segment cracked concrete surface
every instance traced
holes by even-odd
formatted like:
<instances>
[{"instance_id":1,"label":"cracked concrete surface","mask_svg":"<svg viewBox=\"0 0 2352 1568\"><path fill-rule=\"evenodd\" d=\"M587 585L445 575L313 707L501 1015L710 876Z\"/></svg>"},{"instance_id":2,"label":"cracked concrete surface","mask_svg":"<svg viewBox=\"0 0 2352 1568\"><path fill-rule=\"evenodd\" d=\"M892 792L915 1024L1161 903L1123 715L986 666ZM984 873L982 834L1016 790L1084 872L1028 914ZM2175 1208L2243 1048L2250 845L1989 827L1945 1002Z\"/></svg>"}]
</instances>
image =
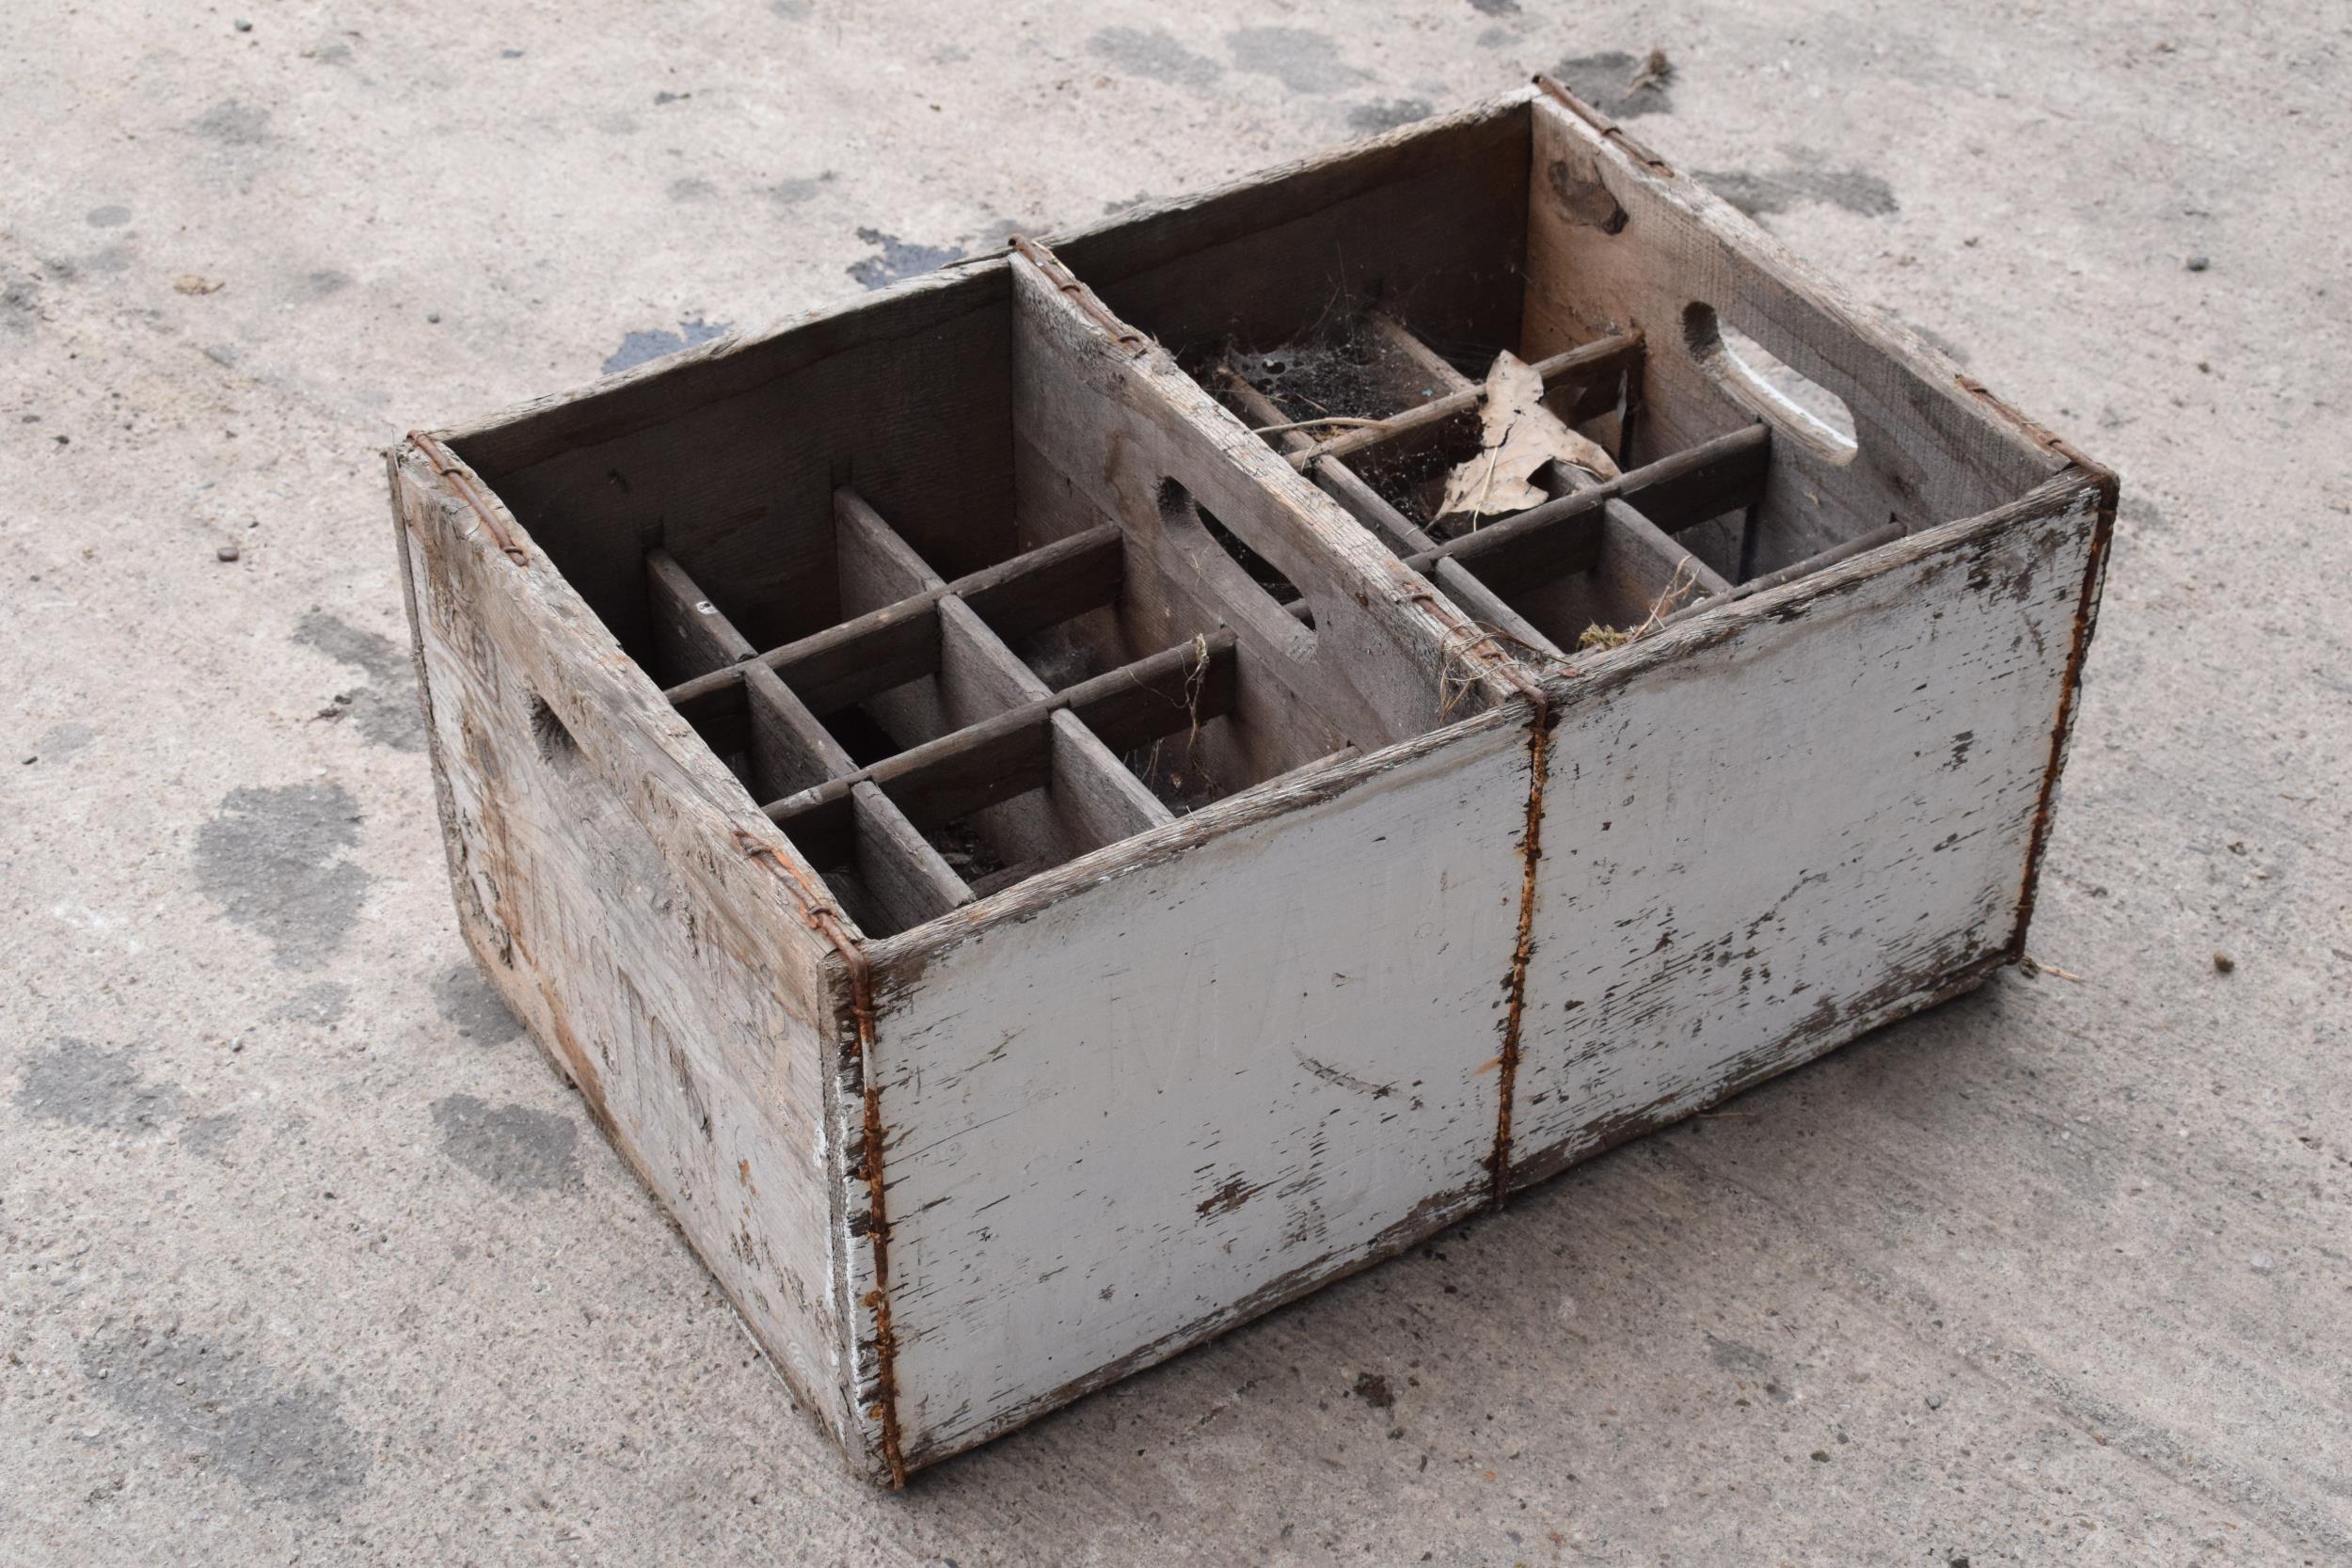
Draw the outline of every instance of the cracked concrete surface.
<instances>
[{"instance_id":1,"label":"cracked concrete surface","mask_svg":"<svg viewBox=\"0 0 2352 1568\"><path fill-rule=\"evenodd\" d=\"M0 907L10 961L0 1068L0 1563L770 1560L873 1563L2332 1563L2352 1560L2352 1069L2347 1044L2352 501L2346 461L2349 13L2340 2L2238 21L2177 3L1983 8L1449 3L964 8L796 1L418 10L355 0L240 0L241 9L90 0L0 8L0 573L7 687ZM411 425L466 418L717 331L777 321L936 260L1221 179L1557 68L1600 91L1661 46L1677 67L1665 88L1622 87L1650 143L2124 475L2126 499L2033 948L2073 978L2026 972L1569 1175L1437 1242L938 1470L898 1497L852 1482L569 1094L462 966L414 721L377 447Z\"/></svg>"}]
</instances>

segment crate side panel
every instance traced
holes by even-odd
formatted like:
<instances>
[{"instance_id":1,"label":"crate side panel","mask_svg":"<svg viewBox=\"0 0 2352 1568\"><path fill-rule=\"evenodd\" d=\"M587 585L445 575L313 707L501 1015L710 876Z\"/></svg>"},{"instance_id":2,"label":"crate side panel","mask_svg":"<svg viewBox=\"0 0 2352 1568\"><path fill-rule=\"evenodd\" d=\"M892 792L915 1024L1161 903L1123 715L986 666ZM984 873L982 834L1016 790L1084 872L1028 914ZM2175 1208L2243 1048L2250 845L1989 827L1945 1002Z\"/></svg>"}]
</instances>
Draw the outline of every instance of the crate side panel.
<instances>
[{"instance_id":1,"label":"crate side panel","mask_svg":"<svg viewBox=\"0 0 2352 1568\"><path fill-rule=\"evenodd\" d=\"M1555 102L1534 104L1534 160L1530 177L1524 355L1539 357L1614 329L1639 328L1647 344L1634 457L1646 462L1750 422L1756 417L1703 369L1686 335L1686 309L1699 303L1845 404L1854 423L1856 452L1841 465L1792 438L1777 439L1764 505L1769 546L1755 567L1766 572L1898 520L1916 529L1977 515L2024 494L2063 466L1957 388L1955 367L1889 327L1736 211L1690 180L1647 166ZM1715 552L1736 561L1736 540Z\"/></svg>"},{"instance_id":2,"label":"crate side panel","mask_svg":"<svg viewBox=\"0 0 2352 1568\"><path fill-rule=\"evenodd\" d=\"M1569 698L1554 736L1530 987L1514 1115L1515 1167L1530 1178L1844 1042L1864 1027L1945 993L1957 978L2002 956L2011 934L2097 521L2096 497L2080 494L2057 513L1953 529L1942 543L1918 542L1895 568L1837 574L1772 607L1686 628L1687 648L1622 683Z\"/></svg>"},{"instance_id":3,"label":"crate side panel","mask_svg":"<svg viewBox=\"0 0 2352 1568\"><path fill-rule=\"evenodd\" d=\"M1264 348L1305 336L1359 308L1376 304L1446 344L1500 348L1518 341L1529 150L1524 104L1484 105L1435 125L1417 125L1379 141L1258 177L1240 188L1209 195L1173 211L1057 245L1057 253L1120 315L1183 353L1220 337Z\"/></svg>"},{"instance_id":4,"label":"crate side panel","mask_svg":"<svg viewBox=\"0 0 2352 1568\"><path fill-rule=\"evenodd\" d=\"M829 320L580 399L568 430L576 439L489 478L524 525L625 644L640 649L647 627L643 552L660 543L753 641L765 648L822 628L837 616L833 488L850 483L944 575L954 578L1012 551L1008 310L1003 265L961 271L952 284L858 306L867 331L813 358L798 352L798 337L840 338ZM529 450L495 430L462 442L461 451ZM608 402L614 413L609 424L593 417ZM755 378L753 370L772 361L775 373ZM951 298L966 308L943 314Z\"/></svg>"},{"instance_id":5,"label":"crate side panel","mask_svg":"<svg viewBox=\"0 0 2352 1568\"><path fill-rule=\"evenodd\" d=\"M1488 723L1408 749L1343 793L1262 819L1128 874L1098 879L1023 919L994 924L886 987L878 1053L888 1151L899 1411L911 1465L940 1458L1171 1354L1434 1228L1484 1198L1495 1130L1505 984L1517 915L1529 757L1522 724Z\"/></svg>"},{"instance_id":6,"label":"crate side panel","mask_svg":"<svg viewBox=\"0 0 2352 1568\"><path fill-rule=\"evenodd\" d=\"M527 568L507 561L413 458L393 467L399 538L453 881L464 931L487 977L583 1097L599 1125L680 1226L795 1387L837 1433L853 1427L838 1323L825 1076L834 1008L822 954L769 872L741 853L730 835L768 826L539 556Z\"/></svg>"}]
</instances>

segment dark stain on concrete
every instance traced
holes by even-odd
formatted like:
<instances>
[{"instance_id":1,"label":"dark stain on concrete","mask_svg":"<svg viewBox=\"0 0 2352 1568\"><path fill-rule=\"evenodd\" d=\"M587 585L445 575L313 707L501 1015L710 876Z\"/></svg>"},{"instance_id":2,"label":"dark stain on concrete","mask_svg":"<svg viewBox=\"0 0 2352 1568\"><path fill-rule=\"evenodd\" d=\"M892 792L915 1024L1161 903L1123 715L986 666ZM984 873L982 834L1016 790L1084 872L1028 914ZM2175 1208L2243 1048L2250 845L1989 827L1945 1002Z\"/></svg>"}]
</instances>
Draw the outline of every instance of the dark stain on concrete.
<instances>
[{"instance_id":1,"label":"dark stain on concrete","mask_svg":"<svg viewBox=\"0 0 2352 1568\"><path fill-rule=\"evenodd\" d=\"M1510 16L1521 13L1520 0L1469 0L1471 8L1481 14L1491 16Z\"/></svg>"},{"instance_id":2,"label":"dark stain on concrete","mask_svg":"<svg viewBox=\"0 0 2352 1568\"><path fill-rule=\"evenodd\" d=\"M1152 80L1197 89L1206 87L1221 75L1224 68L1218 61L1191 51L1164 30L1114 26L1099 30L1087 41L1088 52L1125 73Z\"/></svg>"},{"instance_id":3,"label":"dark stain on concrete","mask_svg":"<svg viewBox=\"0 0 2352 1568\"><path fill-rule=\"evenodd\" d=\"M812 5L810 0L771 0L770 8L772 14L784 19L793 21L804 20L811 14Z\"/></svg>"},{"instance_id":4,"label":"dark stain on concrete","mask_svg":"<svg viewBox=\"0 0 2352 1568\"><path fill-rule=\"evenodd\" d=\"M712 182L705 178L690 176L672 181L665 190L670 200L684 203L699 202L714 198L718 189Z\"/></svg>"},{"instance_id":5,"label":"dark stain on concrete","mask_svg":"<svg viewBox=\"0 0 2352 1568\"><path fill-rule=\"evenodd\" d=\"M99 731L89 723L80 721L68 721L50 727L33 742L29 753L45 761L60 760L84 749L97 737Z\"/></svg>"},{"instance_id":6,"label":"dark stain on concrete","mask_svg":"<svg viewBox=\"0 0 2352 1568\"><path fill-rule=\"evenodd\" d=\"M350 988L342 982L323 981L306 987L279 1006L271 1015L273 1021L295 1023L324 1028L339 1022L349 1009Z\"/></svg>"},{"instance_id":7,"label":"dark stain on concrete","mask_svg":"<svg viewBox=\"0 0 2352 1568\"><path fill-rule=\"evenodd\" d=\"M279 967L315 970L344 943L357 921L373 876L342 853L358 846L359 817L353 796L340 784L305 784L276 787L240 786L223 799L219 812L199 830L193 856L197 885L232 922L257 930L270 942Z\"/></svg>"},{"instance_id":8,"label":"dark stain on concrete","mask_svg":"<svg viewBox=\"0 0 2352 1568\"><path fill-rule=\"evenodd\" d=\"M1276 77L1289 91L1305 94L1320 94L1343 90L1366 80L1366 73L1346 64L1331 38L1306 29L1278 26L1242 28L1226 34L1226 41L1238 70Z\"/></svg>"},{"instance_id":9,"label":"dark stain on concrete","mask_svg":"<svg viewBox=\"0 0 2352 1568\"><path fill-rule=\"evenodd\" d=\"M158 1330L136 1323L104 1329L80 1347L81 1365L94 1393L149 1428L160 1445L176 1454L195 1450L258 1497L326 1512L356 1496L363 1487L371 1459L330 1389L306 1380L291 1379L248 1354L168 1328Z\"/></svg>"},{"instance_id":10,"label":"dark stain on concrete","mask_svg":"<svg viewBox=\"0 0 2352 1568\"><path fill-rule=\"evenodd\" d=\"M190 122L190 129L199 135L225 146L254 147L265 144L274 137L270 128L271 112L268 108L248 104L234 99L222 101Z\"/></svg>"},{"instance_id":11,"label":"dark stain on concrete","mask_svg":"<svg viewBox=\"0 0 2352 1568\"><path fill-rule=\"evenodd\" d=\"M130 222L133 213L128 206L118 204L105 204L93 209L86 215L86 220L91 227L103 228L120 227Z\"/></svg>"},{"instance_id":12,"label":"dark stain on concrete","mask_svg":"<svg viewBox=\"0 0 2352 1568\"><path fill-rule=\"evenodd\" d=\"M342 705L365 739L404 752L423 751L425 741L422 712L415 694L413 663L406 646L378 632L352 625L328 612L314 609L298 623L293 641L340 662L361 670L369 676L370 688L348 694L352 701Z\"/></svg>"},{"instance_id":13,"label":"dark stain on concrete","mask_svg":"<svg viewBox=\"0 0 2352 1568\"><path fill-rule=\"evenodd\" d=\"M564 1116L515 1104L494 1107L472 1095L452 1095L435 1102L431 1114L441 1133L443 1152L457 1164L488 1184L510 1193L520 1194L573 1188L581 1184L575 1148L579 1132L576 1123Z\"/></svg>"},{"instance_id":14,"label":"dark stain on concrete","mask_svg":"<svg viewBox=\"0 0 2352 1568\"><path fill-rule=\"evenodd\" d=\"M1620 119L1672 111L1671 83L1659 81L1636 89L1633 84L1644 76L1645 56L1613 51L1564 58L1553 66L1549 73L1578 97L1611 118Z\"/></svg>"},{"instance_id":15,"label":"dark stain on concrete","mask_svg":"<svg viewBox=\"0 0 2352 1568\"><path fill-rule=\"evenodd\" d=\"M433 985L435 1006L439 1019L454 1027L460 1037L486 1045L501 1043L520 1034L523 1026L473 962L464 961L451 967Z\"/></svg>"},{"instance_id":16,"label":"dark stain on concrete","mask_svg":"<svg viewBox=\"0 0 2352 1568\"><path fill-rule=\"evenodd\" d=\"M176 1084L149 1084L135 1063L136 1048L107 1049L68 1037L34 1057L23 1069L13 1102L29 1117L41 1121L128 1133L152 1130L163 1121L177 1119L185 1095Z\"/></svg>"},{"instance_id":17,"label":"dark stain on concrete","mask_svg":"<svg viewBox=\"0 0 2352 1568\"><path fill-rule=\"evenodd\" d=\"M310 298L322 298L338 293L351 286L353 279L350 275L339 269L328 268L310 271L304 279L303 289Z\"/></svg>"},{"instance_id":18,"label":"dark stain on concrete","mask_svg":"<svg viewBox=\"0 0 2352 1568\"><path fill-rule=\"evenodd\" d=\"M808 177L786 179L768 187L766 193L771 200L780 206L796 206L811 200L828 184L834 182L838 177L835 171L826 170L812 178Z\"/></svg>"},{"instance_id":19,"label":"dark stain on concrete","mask_svg":"<svg viewBox=\"0 0 2352 1568\"><path fill-rule=\"evenodd\" d=\"M1718 196L1751 217L1762 217L1804 203L1825 203L1863 216L1884 216L1896 213L1899 206L1887 182L1860 168L1793 166L1772 171L1700 171L1696 177Z\"/></svg>"},{"instance_id":20,"label":"dark stain on concrete","mask_svg":"<svg viewBox=\"0 0 2352 1568\"><path fill-rule=\"evenodd\" d=\"M1361 134L1382 134L1427 118L1435 111L1429 101L1422 99L1394 99L1370 102L1354 106L1347 116L1350 128Z\"/></svg>"},{"instance_id":21,"label":"dark stain on concrete","mask_svg":"<svg viewBox=\"0 0 2352 1568\"><path fill-rule=\"evenodd\" d=\"M1763 1351L1741 1342L1708 1335L1707 1341L1709 1358L1717 1367L1725 1370L1763 1375L1772 1370L1772 1358Z\"/></svg>"},{"instance_id":22,"label":"dark stain on concrete","mask_svg":"<svg viewBox=\"0 0 2352 1568\"><path fill-rule=\"evenodd\" d=\"M41 318L39 279L30 276L0 271L0 328L18 335L30 335Z\"/></svg>"},{"instance_id":23,"label":"dark stain on concrete","mask_svg":"<svg viewBox=\"0 0 2352 1568\"><path fill-rule=\"evenodd\" d=\"M206 1159L218 1159L243 1123L241 1116L233 1111L189 1117L182 1126L178 1139L181 1146L191 1153Z\"/></svg>"},{"instance_id":24,"label":"dark stain on concrete","mask_svg":"<svg viewBox=\"0 0 2352 1568\"><path fill-rule=\"evenodd\" d=\"M732 328L732 323L710 323L699 315L680 322L675 332L659 328L628 332L615 351L602 363L602 373L612 374L720 337Z\"/></svg>"},{"instance_id":25,"label":"dark stain on concrete","mask_svg":"<svg viewBox=\"0 0 2352 1568\"><path fill-rule=\"evenodd\" d=\"M931 246L903 242L896 236L868 227L856 230L858 239L879 248L876 254L848 266L849 275L869 290L877 290L907 277L921 275L963 259L966 253L960 245Z\"/></svg>"}]
</instances>

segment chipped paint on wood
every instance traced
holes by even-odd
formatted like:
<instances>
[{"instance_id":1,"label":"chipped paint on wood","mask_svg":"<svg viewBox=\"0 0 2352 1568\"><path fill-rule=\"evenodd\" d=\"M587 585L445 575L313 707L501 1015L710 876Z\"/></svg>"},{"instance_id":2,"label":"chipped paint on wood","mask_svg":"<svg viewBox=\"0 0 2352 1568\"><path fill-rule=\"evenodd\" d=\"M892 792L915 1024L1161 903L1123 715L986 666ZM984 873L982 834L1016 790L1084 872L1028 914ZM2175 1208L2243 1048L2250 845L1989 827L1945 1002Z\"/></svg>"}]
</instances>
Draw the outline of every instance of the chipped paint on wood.
<instances>
[{"instance_id":1,"label":"chipped paint on wood","mask_svg":"<svg viewBox=\"0 0 2352 1568\"><path fill-rule=\"evenodd\" d=\"M1351 788L1201 841L1157 864L1081 884L1023 921L993 923L880 993L879 1060L889 1116L900 1404L910 1464L969 1446L1147 1344L1168 1354L1233 1321L1244 1303L1346 1268L1415 1212L1453 1213L1484 1198L1496 1120L1495 1058L1507 1002L1497 960L1513 947L1528 766L1523 726L1501 712L1432 743L1396 747L1353 768Z\"/></svg>"},{"instance_id":2,"label":"chipped paint on wood","mask_svg":"<svg viewBox=\"0 0 2352 1568\"><path fill-rule=\"evenodd\" d=\"M2090 559L2098 508L2087 494L2049 516L1937 531L1893 567L1827 575L1660 645L1637 675L1565 683L1560 692L1535 964L1515 1117L1523 1161L1541 1171L1597 1144L1599 1130L1646 1109L1654 1125L1763 1059L1789 1066L1852 1037L1861 1020L2005 955L2066 668L2062 659Z\"/></svg>"}]
</instances>

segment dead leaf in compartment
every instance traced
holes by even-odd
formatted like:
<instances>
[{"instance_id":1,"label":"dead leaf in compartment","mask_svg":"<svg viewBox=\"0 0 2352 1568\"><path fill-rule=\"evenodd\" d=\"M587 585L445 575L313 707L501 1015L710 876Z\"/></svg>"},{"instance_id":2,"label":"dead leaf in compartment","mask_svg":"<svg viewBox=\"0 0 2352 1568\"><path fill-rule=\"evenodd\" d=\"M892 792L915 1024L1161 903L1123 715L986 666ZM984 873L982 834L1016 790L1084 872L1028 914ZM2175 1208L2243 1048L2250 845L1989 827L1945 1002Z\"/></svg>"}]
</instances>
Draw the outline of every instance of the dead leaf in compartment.
<instances>
[{"instance_id":1,"label":"dead leaf in compartment","mask_svg":"<svg viewBox=\"0 0 2352 1568\"><path fill-rule=\"evenodd\" d=\"M1506 351L1499 353L1487 375L1482 407L1482 451L1451 470L1437 515L1498 516L1525 510L1550 499L1531 481L1546 463L1565 463L1604 480L1617 477L1620 469L1602 448L1571 429L1543 405L1544 386L1534 368Z\"/></svg>"}]
</instances>

